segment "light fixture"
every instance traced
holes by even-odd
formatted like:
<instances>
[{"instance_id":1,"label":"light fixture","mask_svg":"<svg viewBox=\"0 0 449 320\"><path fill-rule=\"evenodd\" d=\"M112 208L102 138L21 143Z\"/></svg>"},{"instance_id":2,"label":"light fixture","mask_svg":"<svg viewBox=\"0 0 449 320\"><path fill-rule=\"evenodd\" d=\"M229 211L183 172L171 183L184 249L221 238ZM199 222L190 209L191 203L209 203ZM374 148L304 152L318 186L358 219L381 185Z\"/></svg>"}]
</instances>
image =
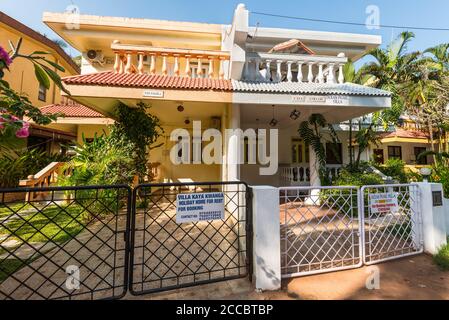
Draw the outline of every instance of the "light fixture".
<instances>
[{"instance_id":1,"label":"light fixture","mask_svg":"<svg viewBox=\"0 0 449 320\"><path fill-rule=\"evenodd\" d=\"M424 167L419 170L420 173L423 177L424 182L428 182L428 180L432 173L432 169L427 167Z\"/></svg>"},{"instance_id":2,"label":"light fixture","mask_svg":"<svg viewBox=\"0 0 449 320\"><path fill-rule=\"evenodd\" d=\"M186 124L184 125L189 125L191 122L189 118L186 118L184 122Z\"/></svg>"},{"instance_id":3,"label":"light fixture","mask_svg":"<svg viewBox=\"0 0 449 320\"><path fill-rule=\"evenodd\" d=\"M277 118L276 120L275 117L275 107L274 105L272 106L273 110L273 117L269 124L272 128L273 127L277 126L278 122Z\"/></svg>"},{"instance_id":4,"label":"light fixture","mask_svg":"<svg viewBox=\"0 0 449 320\"><path fill-rule=\"evenodd\" d=\"M185 109L182 104L177 107L178 112L183 112Z\"/></svg>"},{"instance_id":5,"label":"light fixture","mask_svg":"<svg viewBox=\"0 0 449 320\"><path fill-rule=\"evenodd\" d=\"M292 120L296 120L300 117L301 113L301 112L295 109L291 112L290 117Z\"/></svg>"}]
</instances>

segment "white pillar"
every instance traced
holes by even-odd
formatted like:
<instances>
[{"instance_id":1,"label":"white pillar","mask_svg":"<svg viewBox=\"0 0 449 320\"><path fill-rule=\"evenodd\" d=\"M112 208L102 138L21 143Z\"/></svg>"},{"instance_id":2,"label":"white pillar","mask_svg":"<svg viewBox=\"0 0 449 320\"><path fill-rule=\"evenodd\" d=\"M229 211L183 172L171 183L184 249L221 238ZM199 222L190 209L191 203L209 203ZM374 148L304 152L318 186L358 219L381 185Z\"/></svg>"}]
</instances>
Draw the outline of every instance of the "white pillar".
<instances>
[{"instance_id":1,"label":"white pillar","mask_svg":"<svg viewBox=\"0 0 449 320\"><path fill-rule=\"evenodd\" d=\"M316 154L314 150L310 145L309 148L309 152L310 186L313 187L320 187L321 183L319 173L319 162ZM306 201L305 201L307 205L319 205L320 201L319 202L320 189L318 188L316 189L311 189L309 198L306 198Z\"/></svg>"},{"instance_id":2,"label":"white pillar","mask_svg":"<svg viewBox=\"0 0 449 320\"><path fill-rule=\"evenodd\" d=\"M437 183L429 183L423 182L417 184L419 188L420 200L420 206L422 217L422 227L424 246L424 251L431 254L436 254L442 246L446 245L447 239L444 200L442 206L434 206L433 199L433 192L442 194L442 185Z\"/></svg>"},{"instance_id":3,"label":"white pillar","mask_svg":"<svg viewBox=\"0 0 449 320\"><path fill-rule=\"evenodd\" d=\"M235 133L226 138L228 139L226 154L227 152L227 181L240 181L240 167L239 163L240 155L240 135ZM240 129L240 104L233 104L231 110L230 120L230 124L229 129Z\"/></svg>"},{"instance_id":4,"label":"white pillar","mask_svg":"<svg viewBox=\"0 0 449 320\"><path fill-rule=\"evenodd\" d=\"M279 218L280 213L279 192L278 188L267 186L257 186L253 188L253 277L256 289L265 290L279 290L281 286L280 225Z\"/></svg>"}]
</instances>

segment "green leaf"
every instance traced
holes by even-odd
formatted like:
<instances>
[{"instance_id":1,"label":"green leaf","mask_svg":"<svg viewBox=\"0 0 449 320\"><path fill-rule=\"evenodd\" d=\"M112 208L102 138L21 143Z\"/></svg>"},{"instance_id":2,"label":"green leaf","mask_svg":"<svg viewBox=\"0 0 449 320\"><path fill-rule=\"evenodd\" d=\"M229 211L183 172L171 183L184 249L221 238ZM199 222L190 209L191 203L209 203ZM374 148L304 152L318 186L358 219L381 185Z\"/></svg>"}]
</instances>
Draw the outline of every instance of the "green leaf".
<instances>
[{"instance_id":1,"label":"green leaf","mask_svg":"<svg viewBox=\"0 0 449 320\"><path fill-rule=\"evenodd\" d=\"M50 81L48 76L47 75L48 73L42 69L42 67L35 63L34 62L35 73L36 77L40 84L46 88L48 90L50 87Z\"/></svg>"},{"instance_id":2,"label":"green leaf","mask_svg":"<svg viewBox=\"0 0 449 320\"><path fill-rule=\"evenodd\" d=\"M36 55L46 55L50 54L49 52L39 51L34 51L31 55L31 56Z\"/></svg>"},{"instance_id":3,"label":"green leaf","mask_svg":"<svg viewBox=\"0 0 449 320\"><path fill-rule=\"evenodd\" d=\"M57 86L63 91L67 94L70 95L70 93L64 86L59 75L55 72L49 68L45 66L42 66L43 70L45 70L45 72L52 80L55 84Z\"/></svg>"},{"instance_id":4,"label":"green leaf","mask_svg":"<svg viewBox=\"0 0 449 320\"><path fill-rule=\"evenodd\" d=\"M65 68L64 68L56 63L48 60L46 59L44 59L44 61L52 66L58 70L62 72L65 72Z\"/></svg>"}]
</instances>

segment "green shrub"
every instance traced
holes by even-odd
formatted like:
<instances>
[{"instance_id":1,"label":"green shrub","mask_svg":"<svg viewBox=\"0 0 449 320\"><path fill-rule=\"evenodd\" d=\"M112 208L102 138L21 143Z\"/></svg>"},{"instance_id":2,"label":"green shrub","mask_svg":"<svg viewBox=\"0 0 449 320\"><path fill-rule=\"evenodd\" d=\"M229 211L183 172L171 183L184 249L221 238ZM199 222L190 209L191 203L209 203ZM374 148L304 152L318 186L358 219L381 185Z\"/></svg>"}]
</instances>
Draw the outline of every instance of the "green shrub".
<instances>
[{"instance_id":1,"label":"green shrub","mask_svg":"<svg viewBox=\"0 0 449 320\"><path fill-rule=\"evenodd\" d=\"M405 162L399 159L394 159L393 157L392 159L388 159L385 164L381 165L382 164L373 163L372 165L384 174L399 182L400 183L406 183L410 181L411 176L408 174L405 166L406 164Z\"/></svg>"},{"instance_id":2,"label":"green shrub","mask_svg":"<svg viewBox=\"0 0 449 320\"><path fill-rule=\"evenodd\" d=\"M433 259L435 264L440 267L440 269L447 271L449 271L449 237L448 239L448 244L442 247L436 255L434 255Z\"/></svg>"},{"instance_id":3,"label":"green shrub","mask_svg":"<svg viewBox=\"0 0 449 320\"><path fill-rule=\"evenodd\" d=\"M431 179L430 177L431 182L441 183L443 186L444 195L449 198L449 167L442 165L437 165L433 167Z\"/></svg>"},{"instance_id":4,"label":"green shrub","mask_svg":"<svg viewBox=\"0 0 449 320\"><path fill-rule=\"evenodd\" d=\"M360 187L366 185L379 185L385 183L380 176L374 173L370 173L365 171L359 171L351 170L347 168L341 169L341 171L339 176L332 185L337 186L358 186Z\"/></svg>"},{"instance_id":5,"label":"green shrub","mask_svg":"<svg viewBox=\"0 0 449 320\"><path fill-rule=\"evenodd\" d=\"M20 179L25 179L30 175L34 175L44 168L52 162L63 162L67 161L67 157L57 154L48 155L46 152L35 149L27 150L3 154L0 158L0 188L12 188L17 187Z\"/></svg>"}]
</instances>

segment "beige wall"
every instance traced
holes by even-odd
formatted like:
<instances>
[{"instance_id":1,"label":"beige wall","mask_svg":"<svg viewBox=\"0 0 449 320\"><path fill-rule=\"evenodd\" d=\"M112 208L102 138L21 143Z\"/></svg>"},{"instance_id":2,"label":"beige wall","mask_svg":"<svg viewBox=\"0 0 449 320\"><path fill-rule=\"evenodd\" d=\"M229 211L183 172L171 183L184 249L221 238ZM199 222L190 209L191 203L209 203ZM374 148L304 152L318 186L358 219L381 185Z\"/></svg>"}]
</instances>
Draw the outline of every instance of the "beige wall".
<instances>
[{"instance_id":1,"label":"beige wall","mask_svg":"<svg viewBox=\"0 0 449 320\"><path fill-rule=\"evenodd\" d=\"M41 107L51 104L61 102L61 97L60 90L51 81L50 88L47 92L46 101L41 101L38 99L39 83L35 77L33 63L22 58L16 58L10 68L10 72L6 71L4 79L10 83L11 88L18 92L27 95L34 106ZM26 55L30 54L35 51L40 51L49 52L49 48L41 43L34 40L1 23L0 24L0 46L8 50L10 49L8 42L9 40L16 44L20 37L24 38L22 44L20 51L21 54ZM59 57L55 54L50 54L45 56L49 60L63 66L67 71L63 73L58 71L61 77L75 74L64 60Z\"/></svg>"}]
</instances>

